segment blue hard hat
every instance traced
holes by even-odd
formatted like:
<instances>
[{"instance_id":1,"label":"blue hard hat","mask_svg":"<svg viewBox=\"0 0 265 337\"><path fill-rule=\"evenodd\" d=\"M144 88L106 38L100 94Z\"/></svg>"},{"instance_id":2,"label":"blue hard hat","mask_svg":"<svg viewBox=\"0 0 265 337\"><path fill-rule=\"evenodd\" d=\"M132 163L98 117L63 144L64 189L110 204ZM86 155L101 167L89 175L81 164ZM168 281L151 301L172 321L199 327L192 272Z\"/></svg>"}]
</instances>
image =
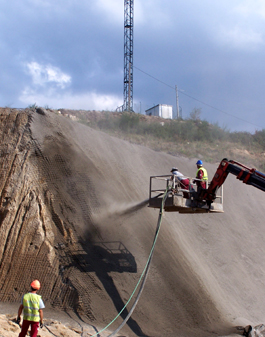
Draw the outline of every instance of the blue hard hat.
<instances>
[{"instance_id":1,"label":"blue hard hat","mask_svg":"<svg viewBox=\"0 0 265 337\"><path fill-rule=\"evenodd\" d=\"M198 160L196 164L197 165L198 165L202 166L203 164L204 163L200 160Z\"/></svg>"}]
</instances>

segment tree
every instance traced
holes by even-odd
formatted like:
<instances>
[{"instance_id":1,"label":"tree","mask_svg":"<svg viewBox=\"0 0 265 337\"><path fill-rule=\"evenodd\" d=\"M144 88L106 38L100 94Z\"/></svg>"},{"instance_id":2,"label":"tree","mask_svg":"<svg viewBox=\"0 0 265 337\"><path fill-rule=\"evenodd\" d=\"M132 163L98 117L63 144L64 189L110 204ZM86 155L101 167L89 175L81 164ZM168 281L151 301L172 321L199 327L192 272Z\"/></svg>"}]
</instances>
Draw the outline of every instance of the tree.
<instances>
[{"instance_id":1,"label":"tree","mask_svg":"<svg viewBox=\"0 0 265 337\"><path fill-rule=\"evenodd\" d=\"M201 108L194 108L190 114L190 119L194 121L200 121L201 112Z\"/></svg>"}]
</instances>

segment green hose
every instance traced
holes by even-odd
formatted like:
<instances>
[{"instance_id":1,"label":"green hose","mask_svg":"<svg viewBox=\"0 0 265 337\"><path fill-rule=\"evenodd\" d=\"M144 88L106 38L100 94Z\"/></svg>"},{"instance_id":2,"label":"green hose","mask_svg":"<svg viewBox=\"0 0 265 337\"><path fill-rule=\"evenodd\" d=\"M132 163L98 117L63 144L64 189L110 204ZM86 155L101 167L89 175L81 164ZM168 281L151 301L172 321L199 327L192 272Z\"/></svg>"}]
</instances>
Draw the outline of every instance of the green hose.
<instances>
[{"instance_id":1,"label":"green hose","mask_svg":"<svg viewBox=\"0 0 265 337\"><path fill-rule=\"evenodd\" d=\"M155 246L158 236L161 225L164 206L166 200L168 195L168 187L163 195L163 196L159 214L156 230L152 246L147 262L138 282L128 301L126 303L123 308L113 320L103 329L92 336L90 337L94 337L108 328L121 314L125 309L131 300L137 289L142 279L142 282L139 291L135 300L132 307L128 313L128 314L124 320L117 329L108 336L109 337L113 337L126 323L132 314L138 302L144 287L146 281L154 251Z\"/></svg>"}]
</instances>

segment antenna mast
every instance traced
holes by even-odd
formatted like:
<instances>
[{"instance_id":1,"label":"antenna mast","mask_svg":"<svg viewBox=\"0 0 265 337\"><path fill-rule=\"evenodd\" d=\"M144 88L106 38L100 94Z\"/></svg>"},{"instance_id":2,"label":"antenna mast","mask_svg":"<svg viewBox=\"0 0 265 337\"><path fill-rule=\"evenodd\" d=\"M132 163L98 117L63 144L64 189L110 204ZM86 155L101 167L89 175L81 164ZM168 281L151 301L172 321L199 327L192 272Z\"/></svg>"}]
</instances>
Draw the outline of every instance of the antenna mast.
<instances>
[{"instance_id":1,"label":"antenna mast","mask_svg":"<svg viewBox=\"0 0 265 337\"><path fill-rule=\"evenodd\" d=\"M178 89L176 84L175 88L176 92L176 117L178 120L180 116L179 111L179 102Z\"/></svg>"},{"instance_id":2,"label":"antenna mast","mask_svg":"<svg viewBox=\"0 0 265 337\"><path fill-rule=\"evenodd\" d=\"M133 111L133 20L134 0L124 0L124 98L123 111Z\"/></svg>"}]
</instances>

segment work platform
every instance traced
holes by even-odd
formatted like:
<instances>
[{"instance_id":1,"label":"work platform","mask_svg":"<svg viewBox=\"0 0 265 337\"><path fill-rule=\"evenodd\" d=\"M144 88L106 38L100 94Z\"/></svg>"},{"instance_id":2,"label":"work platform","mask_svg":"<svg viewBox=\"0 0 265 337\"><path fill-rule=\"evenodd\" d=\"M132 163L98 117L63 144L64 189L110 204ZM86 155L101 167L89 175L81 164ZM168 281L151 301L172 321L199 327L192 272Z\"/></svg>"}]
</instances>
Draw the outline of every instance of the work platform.
<instances>
[{"instance_id":1,"label":"work platform","mask_svg":"<svg viewBox=\"0 0 265 337\"><path fill-rule=\"evenodd\" d=\"M171 179L172 175L164 175L162 176L151 176L150 179L149 202L149 207L156 208L160 209L163 200L163 196L167 190L168 191L168 195L165 201L164 207L164 211L168 212L191 213L223 213L223 188L220 189L220 194L216 198L209 206L205 200L200 200L197 192L194 187L192 182L197 179L187 177L190 181L189 190L183 189L177 179Z\"/></svg>"}]
</instances>

